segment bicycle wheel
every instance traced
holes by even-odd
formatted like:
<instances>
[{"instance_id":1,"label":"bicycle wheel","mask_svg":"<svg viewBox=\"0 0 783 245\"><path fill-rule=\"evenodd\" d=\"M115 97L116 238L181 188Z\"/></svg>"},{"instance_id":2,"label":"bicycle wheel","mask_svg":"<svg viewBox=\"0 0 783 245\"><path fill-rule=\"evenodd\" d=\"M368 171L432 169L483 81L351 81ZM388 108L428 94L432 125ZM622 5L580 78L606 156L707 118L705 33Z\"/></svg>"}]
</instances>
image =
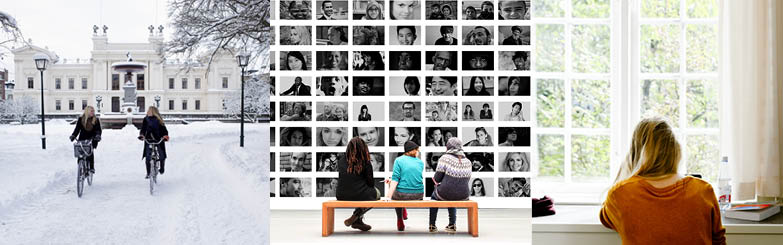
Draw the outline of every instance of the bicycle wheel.
<instances>
[{"instance_id":1,"label":"bicycle wheel","mask_svg":"<svg viewBox=\"0 0 783 245\"><path fill-rule=\"evenodd\" d=\"M85 169L83 168L84 164L84 160L80 160L78 165L77 176L77 195L79 198L81 197L83 193L84 173Z\"/></svg>"}]
</instances>

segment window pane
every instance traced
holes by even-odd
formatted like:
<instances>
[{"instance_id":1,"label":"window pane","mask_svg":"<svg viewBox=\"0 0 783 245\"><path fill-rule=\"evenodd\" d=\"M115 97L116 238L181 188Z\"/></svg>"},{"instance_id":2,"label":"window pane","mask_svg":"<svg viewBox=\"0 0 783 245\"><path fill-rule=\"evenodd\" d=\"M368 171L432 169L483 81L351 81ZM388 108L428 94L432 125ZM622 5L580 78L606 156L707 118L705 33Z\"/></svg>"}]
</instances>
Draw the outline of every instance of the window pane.
<instances>
[{"instance_id":1,"label":"window pane","mask_svg":"<svg viewBox=\"0 0 783 245\"><path fill-rule=\"evenodd\" d=\"M693 18L713 18L718 16L718 4L717 0L688 0L686 1L688 17Z\"/></svg>"},{"instance_id":2,"label":"window pane","mask_svg":"<svg viewBox=\"0 0 783 245\"><path fill-rule=\"evenodd\" d=\"M582 128L610 128L610 109L611 103L609 90L610 86L609 81L603 80L576 80L572 82L572 123L573 127Z\"/></svg>"},{"instance_id":3,"label":"window pane","mask_svg":"<svg viewBox=\"0 0 783 245\"><path fill-rule=\"evenodd\" d=\"M573 0L573 11L572 16L578 18L608 18L610 11L610 5L609 0Z\"/></svg>"},{"instance_id":4,"label":"window pane","mask_svg":"<svg viewBox=\"0 0 783 245\"><path fill-rule=\"evenodd\" d=\"M717 35L717 29L716 25L710 25L690 24L686 26L686 66L688 72L713 72L717 71L718 62Z\"/></svg>"},{"instance_id":5,"label":"window pane","mask_svg":"<svg viewBox=\"0 0 783 245\"><path fill-rule=\"evenodd\" d=\"M547 0L545 1L532 1L533 9L531 11L534 17L565 17L565 4L568 3L564 0Z\"/></svg>"},{"instance_id":6,"label":"window pane","mask_svg":"<svg viewBox=\"0 0 783 245\"><path fill-rule=\"evenodd\" d=\"M672 24L667 25L641 25L640 51L641 55L641 72L674 73L679 72L680 68L679 61L679 43L680 29L678 25Z\"/></svg>"},{"instance_id":7,"label":"window pane","mask_svg":"<svg viewBox=\"0 0 783 245\"><path fill-rule=\"evenodd\" d=\"M608 25L573 25L572 45L573 49L573 71L585 73L608 73L610 70L610 30Z\"/></svg>"},{"instance_id":8,"label":"window pane","mask_svg":"<svg viewBox=\"0 0 783 245\"><path fill-rule=\"evenodd\" d=\"M564 156L565 152L564 143L564 135L538 135L539 163L540 163L539 170L539 176L556 177L564 177Z\"/></svg>"},{"instance_id":9,"label":"window pane","mask_svg":"<svg viewBox=\"0 0 783 245\"><path fill-rule=\"evenodd\" d=\"M565 71L564 61L565 57L565 48L564 25L550 24L540 24L536 26L536 46L535 65L537 71L546 72L561 72Z\"/></svg>"},{"instance_id":10,"label":"window pane","mask_svg":"<svg viewBox=\"0 0 783 245\"><path fill-rule=\"evenodd\" d=\"M547 127L560 128L565 127L565 104L564 81L556 79L539 79L537 82L537 89L538 93L537 98L537 123L539 127Z\"/></svg>"},{"instance_id":11,"label":"window pane","mask_svg":"<svg viewBox=\"0 0 783 245\"><path fill-rule=\"evenodd\" d=\"M713 183L717 182L720 157L719 148L719 137L716 135L689 135L687 138L687 149L688 153L687 160L687 173L700 173L705 180Z\"/></svg>"},{"instance_id":12,"label":"window pane","mask_svg":"<svg viewBox=\"0 0 783 245\"><path fill-rule=\"evenodd\" d=\"M717 81L709 80L690 80L688 82L686 95L687 97L687 102L686 109L688 117L688 127L705 128L715 128L719 127L719 112L718 108L719 104L719 85Z\"/></svg>"},{"instance_id":13,"label":"window pane","mask_svg":"<svg viewBox=\"0 0 783 245\"><path fill-rule=\"evenodd\" d=\"M641 3L641 16L647 18L678 18L680 9L680 1L676 0L643 0Z\"/></svg>"},{"instance_id":14,"label":"window pane","mask_svg":"<svg viewBox=\"0 0 783 245\"><path fill-rule=\"evenodd\" d=\"M610 161L609 157L610 145L609 135L572 135L571 163L572 175L575 182L598 181L609 181L609 168Z\"/></svg>"},{"instance_id":15,"label":"window pane","mask_svg":"<svg viewBox=\"0 0 783 245\"><path fill-rule=\"evenodd\" d=\"M641 107L641 113L643 118L658 116L663 117L671 123L673 128L679 128L679 97L677 80L644 80L641 85L641 94L642 98Z\"/></svg>"}]
</instances>

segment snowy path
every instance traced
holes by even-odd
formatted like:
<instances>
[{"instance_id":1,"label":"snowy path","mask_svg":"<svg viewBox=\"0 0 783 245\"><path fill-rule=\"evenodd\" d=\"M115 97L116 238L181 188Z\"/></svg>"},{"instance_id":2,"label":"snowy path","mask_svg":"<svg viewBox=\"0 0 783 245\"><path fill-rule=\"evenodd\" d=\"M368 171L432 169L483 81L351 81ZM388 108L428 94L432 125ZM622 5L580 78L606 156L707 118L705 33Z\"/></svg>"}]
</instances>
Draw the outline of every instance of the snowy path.
<instances>
[{"instance_id":1,"label":"snowy path","mask_svg":"<svg viewBox=\"0 0 783 245\"><path fill-rule=\"evenodd\" d=\"M0 230L0 244L72 243L131 244L143 243L188 244L260 244L268 240L268 180L268 174L261 170L267 165L261 145L268 135L260 125L246 132L246 148L240 150L235 127L223 129L224 125L206 125L202 128L195 126L200 133L185 133L195 129L184 126L171 127L172 142L167 146L169 156L165 174L159 177L155 195L150 197L141 154L141 143L133 138L137 130L110 130L104 132L104 139L97 151L95 180L92 186L85 187L85 194L80 200L75 193L75 163L50 175L54 180L44 184L31 182L39 188L15 188L18 193L0 198ZM54 149L49 158L74 160L69 146L64 149ZM21 144L13 152L28 150L32 146ZM11 163L0 160L0 167L10 167ZM177 129L183 133L178 138ZM115 144L103 142L120 142Z\"/></svg>"}]
</instances>

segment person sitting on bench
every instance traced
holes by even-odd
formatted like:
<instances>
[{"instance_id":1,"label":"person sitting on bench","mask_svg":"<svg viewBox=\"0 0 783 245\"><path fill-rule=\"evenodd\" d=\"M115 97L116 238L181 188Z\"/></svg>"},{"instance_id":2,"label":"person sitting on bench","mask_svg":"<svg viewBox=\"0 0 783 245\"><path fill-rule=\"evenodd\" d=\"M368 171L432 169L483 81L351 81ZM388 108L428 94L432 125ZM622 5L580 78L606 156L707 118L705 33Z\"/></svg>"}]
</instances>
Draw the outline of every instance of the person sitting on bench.
<instances>
[{"instance_id":1,"label":"person sitting on bench","mask_svg":"<svg viewBox=\"0 0 783 245\"><path fill-rule=\"evenodd\" d=\"M404 143L405 154L395 159L393 167L393 174L391 179L385 181L390 184L389 192L387 192L387 197L392 200L422 200L424 193L423 179L422 174L424 168L424 164L418 157L419 151L419 147L414 141L408 141ZM395 208L397 219L397 225L398 231L404 231L405 226L403 220L407 218L407 210L404 208Z\"/></svg>"},{"instance_id":2,"label":"person sitting on bench","mask_svg":"<svg viewBox=\"0 0 783 245\"><path fill-rule=\"evenodd\" d=\"M371 201L380 199L380 191L375 187L373 177L373 169L371 163L371 158L367 144L358 136L351 139L348 144L346 150L346 156L338 161L338 183L336 196L337 200L354 201ZM364 214L372 208L356 208L352 216L343 222L347 226L364 231L370 230L371 226L364 223L363 218Z\"/></svg>"},{"instance_id":3,"label":"person sitting on bench","mask_svg":"<svg viewBox=\"0 0 783 245\"><path fill-rule=\"evenodd\" d=\"M439 158L433 179L435 185L435 189L431 195L431 200L452 201L468 200L470 193L469 181L471 177L472 163L465 155L462 148L462 141L456 137L451 137L446 144L447 151ZM449 223L444 230L451 234L457 233L455 225L456 219L456 208L448 208L449 218ZM429 230L432 234L437 232L437 228L435 224L437 217L438 207L430 208L429 217Z\"/></svg>"}]
</instances>

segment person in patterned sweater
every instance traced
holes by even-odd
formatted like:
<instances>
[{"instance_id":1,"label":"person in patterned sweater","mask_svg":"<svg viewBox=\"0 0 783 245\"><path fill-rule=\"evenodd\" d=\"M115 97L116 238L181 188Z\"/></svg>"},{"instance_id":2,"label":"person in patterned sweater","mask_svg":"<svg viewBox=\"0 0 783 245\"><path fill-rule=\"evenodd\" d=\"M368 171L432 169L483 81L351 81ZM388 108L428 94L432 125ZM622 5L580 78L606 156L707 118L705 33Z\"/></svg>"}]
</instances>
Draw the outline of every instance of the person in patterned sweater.
<instances>
[{"instance_id":1,"label":"person in patterned sweater","mask_svg":"<svg viewBox=\"0 0 783 245\"><path fill-rule=\"evenodd\" d=\"M472 163L465 155L462 148L462 141L455 137L449 139L446 145L447 151L439 159L433 179L435 185L435 189L431 195L431 200L455 201L464 200L468 200L470 193L469 181L471 177ZM456 229L455 225L456 219L456 208L448 208L449 218L449 223L445 230L450 234L456 233ZM437 232L437 228L435 224L437 217L438 208L430 208L429 217L429 231L433 233Z\"/></svg>"}]
</instances>

